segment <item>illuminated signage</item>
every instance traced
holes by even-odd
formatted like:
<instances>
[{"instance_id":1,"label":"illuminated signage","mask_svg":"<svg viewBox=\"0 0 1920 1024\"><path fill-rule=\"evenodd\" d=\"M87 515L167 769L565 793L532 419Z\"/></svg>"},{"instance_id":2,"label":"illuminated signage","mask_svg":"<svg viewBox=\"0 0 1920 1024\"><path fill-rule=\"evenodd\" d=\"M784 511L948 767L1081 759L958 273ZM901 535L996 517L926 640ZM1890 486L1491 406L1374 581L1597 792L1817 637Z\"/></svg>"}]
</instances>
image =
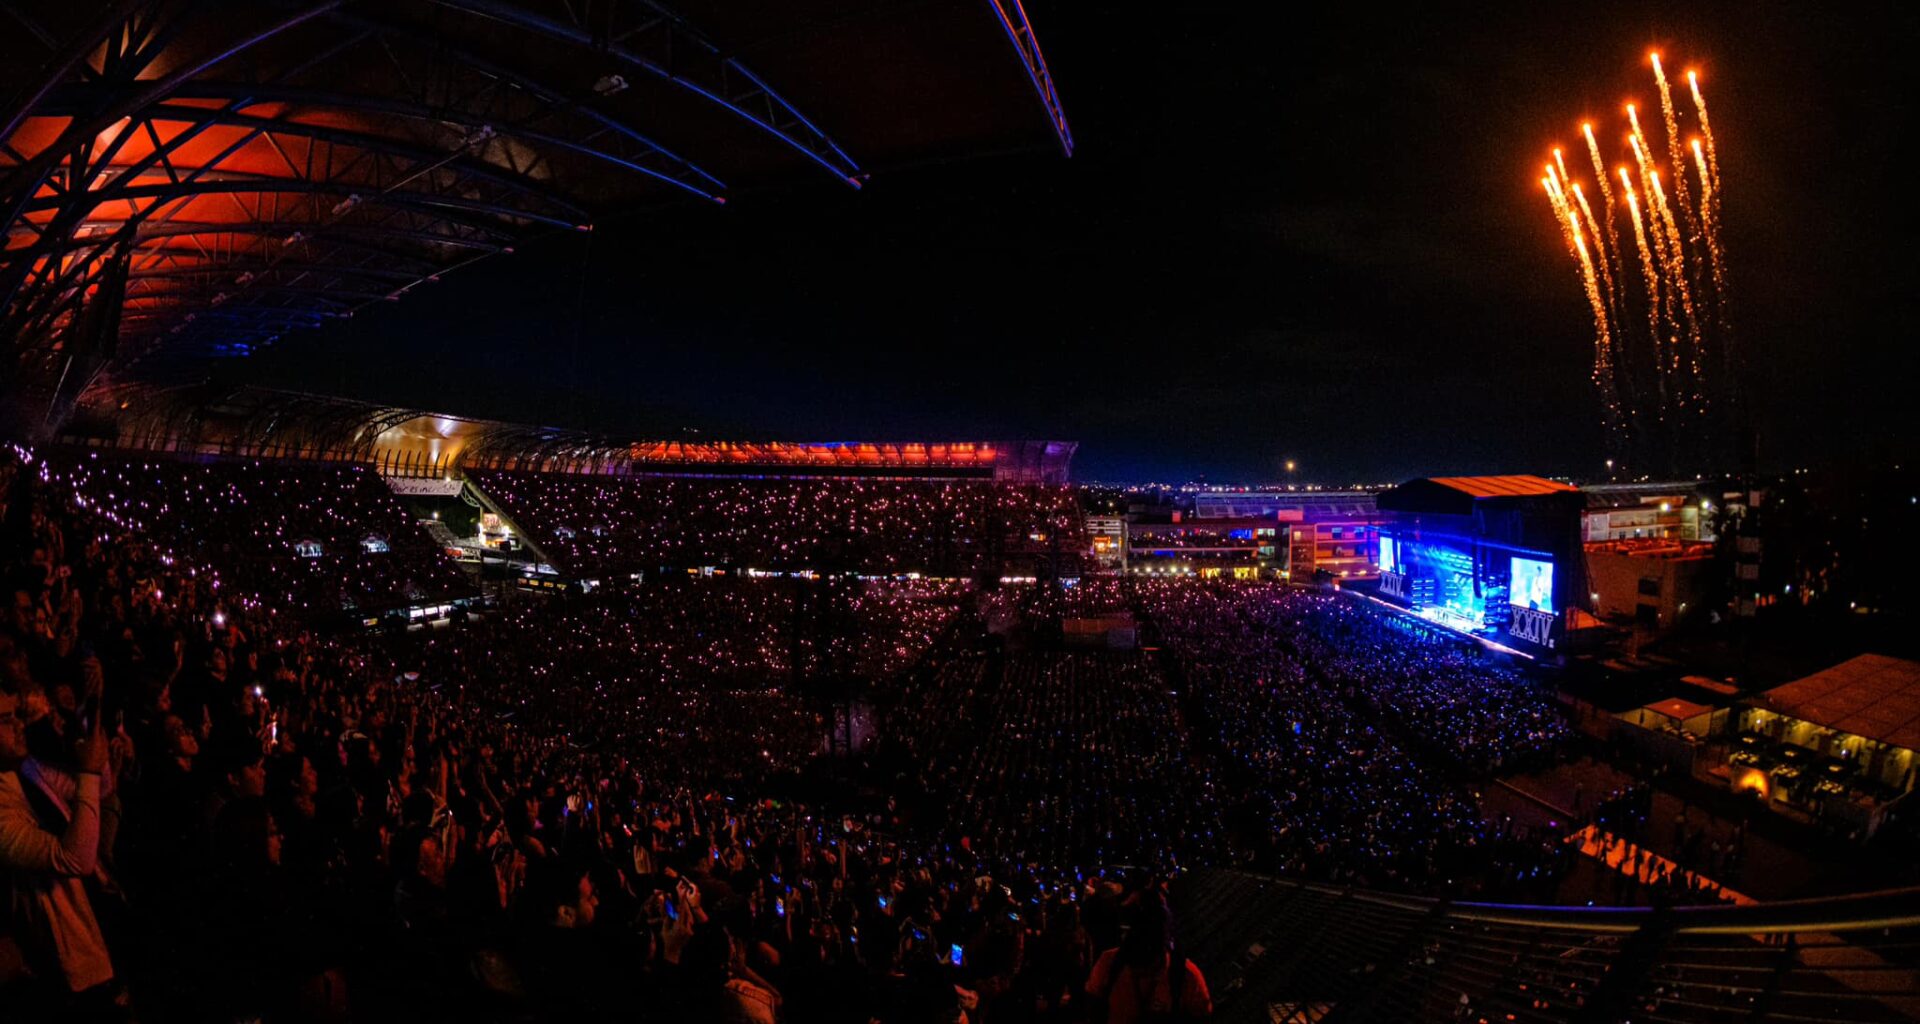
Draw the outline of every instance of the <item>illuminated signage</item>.
<instances>
[{"instance_id":1,"label":"illuminated signage","mask_svg":"<svg viewBox=\"0 0 1920 1024\"><path fill-rule=\"evenodd\" d=\"M1383 572L1380 577L1380 583L1379 592L1384 595L1397 598L1403 601L1411 601L1408 586L1408 579L1404 574L1396 572Z\"/></svg>"},{"instance_id":2,"label":"illuminated signage","mask_svg":"<svg viewBox=\"0 0 1920 1024\"><path fill-rule=\"evenodd\" d=\"M1534 610L1518 604L1512 605L1513 616L1508 628L1510 633L1515 637L1543 647L1553 647L1551 636L1553 625L1557 617L1553 614Z\"/></svg>"},{"instance_id":3,"label":"illuminated signage","mask_svg":"<svg viewBox=\"0 0 1920 1024\"><path fill-rule=\"evenodd\" d=\"M425 496L454 497L459 495L464 486L464 480L438 478L384 477L385 481L395 494L411 496Z\"/></svg>"}]
</instances>

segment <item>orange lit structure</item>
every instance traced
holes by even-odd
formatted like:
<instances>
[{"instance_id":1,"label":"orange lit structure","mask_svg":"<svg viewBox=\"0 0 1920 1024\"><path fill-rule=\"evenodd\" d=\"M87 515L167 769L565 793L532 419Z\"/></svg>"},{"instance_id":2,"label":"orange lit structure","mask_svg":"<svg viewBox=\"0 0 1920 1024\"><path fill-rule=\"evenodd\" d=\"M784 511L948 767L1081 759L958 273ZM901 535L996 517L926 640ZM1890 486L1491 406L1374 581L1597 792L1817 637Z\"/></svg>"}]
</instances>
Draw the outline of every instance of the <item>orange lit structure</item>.
<instances>
[{"instance_id":1,"label":"orange lit structure","mask_svg":"<svg viewBox=\"0 0 1920 1024\"><path fill-rule=\"evenodd\" d=\"M868 178L861 159L901 165L1029 141L1041 126L1031 106L1035 89L1064 152L1072 139L1032 28L1019 4L950 0L906 9L850 9L832 0L800 0L748 9L711 0L618 0L584 5L517 0L411 0L185 4L145 0L9 3L0 49L0 329L16 366L3 393L28 431L54 429L81 393L108 380L198 377L208 359L246 355L296 329L317 326L399 298L477 260L510 253L529 236L590 230L597 217L674 200L722 204L735 187L819 177L858 190ZM734 54L741 39L755 39L751 68ZM875 59L876 48L916 53L915 60ZM803 83L809 95L793 98L777 83Z\"/></svg>"},{"instance_id":2,"label":"orange lit structure","mask_svg":"<svg viewBox=\"0 0 1920 1024\"><path fill-rule=\"evenodd\" d=\"M124 386L99 391L81 408L60 440L71 444L196 455L368 463L390 478L447 477L471 469L614 475L811 476L990 480L1009 483L1066 484L1076 444L1060 441L919 442L630 441L582 431L469 418L321 396L254 388Z\"/></svg>"}]
</instances>

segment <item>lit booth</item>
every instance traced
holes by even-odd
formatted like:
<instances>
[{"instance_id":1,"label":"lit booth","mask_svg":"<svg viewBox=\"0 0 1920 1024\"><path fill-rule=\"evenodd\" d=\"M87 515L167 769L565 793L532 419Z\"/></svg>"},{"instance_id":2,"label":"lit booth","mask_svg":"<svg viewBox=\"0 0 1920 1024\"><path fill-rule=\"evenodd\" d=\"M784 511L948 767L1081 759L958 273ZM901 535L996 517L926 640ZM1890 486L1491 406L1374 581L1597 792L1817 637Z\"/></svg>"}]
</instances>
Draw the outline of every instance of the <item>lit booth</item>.
<instances>
[{"instance_id":1,"label":"lit booth","mask_svg":"<svg viewBox=\"0 0 1920 1024\"><path fill-rule=\"evenodd\" d=\"M1444 626L1537 650L1555 649L1564 640L1568 615L1584 588L1580 530L1585 498L1573 486L1533 476L1421 478L1384 492L1378 497L1381 577L1376 595Z\"/></svg>"}]
</instances>

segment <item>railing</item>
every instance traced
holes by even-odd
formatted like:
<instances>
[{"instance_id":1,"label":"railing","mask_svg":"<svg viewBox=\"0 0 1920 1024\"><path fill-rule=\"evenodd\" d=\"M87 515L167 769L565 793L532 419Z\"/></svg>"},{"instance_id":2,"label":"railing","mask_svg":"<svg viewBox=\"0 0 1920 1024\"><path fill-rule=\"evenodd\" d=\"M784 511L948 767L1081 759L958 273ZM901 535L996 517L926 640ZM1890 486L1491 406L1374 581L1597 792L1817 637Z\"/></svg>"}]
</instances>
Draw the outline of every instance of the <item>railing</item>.
<instances>
[{"instance_id":1,"label":"railing","mask_svg":"<svg viewBox=\"0 0 1920 1024\"><path fill-rule=\"evenodd\" d=\"M1447 901L1290 881L1235 871L1211 871L1177 882L1175 900L1186 950L1207 975L1223 1021L1481 1021L1912 1021L1920 1016L1920 888L1790 902L1657 909L1536 906Z\"/></svg>"}]
</instances>

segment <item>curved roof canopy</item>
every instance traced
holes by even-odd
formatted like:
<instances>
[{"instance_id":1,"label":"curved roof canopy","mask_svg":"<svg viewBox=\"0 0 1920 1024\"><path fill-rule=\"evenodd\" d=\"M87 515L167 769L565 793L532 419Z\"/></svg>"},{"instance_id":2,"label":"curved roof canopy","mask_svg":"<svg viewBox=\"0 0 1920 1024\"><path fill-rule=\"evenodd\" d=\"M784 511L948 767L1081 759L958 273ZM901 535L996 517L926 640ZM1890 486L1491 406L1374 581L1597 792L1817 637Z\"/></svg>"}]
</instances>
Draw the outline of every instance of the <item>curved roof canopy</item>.
<instances>
[{"instance_id":1,"label":"curved roof canopy","mask_svg":"<svg viewBox=\"0 0 1920 1024\"><path fill-rule=\"evenodd\" d=\"M440 477L460 470L485 469L621 475L834 476L970 478L1022 483L1066 484L1075 442L1027 440L957 441L725 441L688 438L657 440L623 438L573 429L489 420L296 392L205 384L156 384L135 382L94 388L59 440L76 445L206 455L370 463L388 477Z\"/></svg>"},{"instance_id":2,"label":"curved roof canopy","mask_svg":"<svg viewBox=\"0 0 1920 1024\"><path fill-rule=\"evenodd\" d=\"M857 190L873 167L1054 138L1070 152L1071 138L1032 30L1017 0L944 0L936 3L799 0L747 5L700 0L675 9L644 0L19 0L0 7L0 203L7 232L0 258L0 332L16 349L11 370L76 393L101 367L244 354L284 333L399 297L538 232L590 230L596 216L673 200L720 205L738 188L811 179Z\"/></svg>"}]
</instances>

